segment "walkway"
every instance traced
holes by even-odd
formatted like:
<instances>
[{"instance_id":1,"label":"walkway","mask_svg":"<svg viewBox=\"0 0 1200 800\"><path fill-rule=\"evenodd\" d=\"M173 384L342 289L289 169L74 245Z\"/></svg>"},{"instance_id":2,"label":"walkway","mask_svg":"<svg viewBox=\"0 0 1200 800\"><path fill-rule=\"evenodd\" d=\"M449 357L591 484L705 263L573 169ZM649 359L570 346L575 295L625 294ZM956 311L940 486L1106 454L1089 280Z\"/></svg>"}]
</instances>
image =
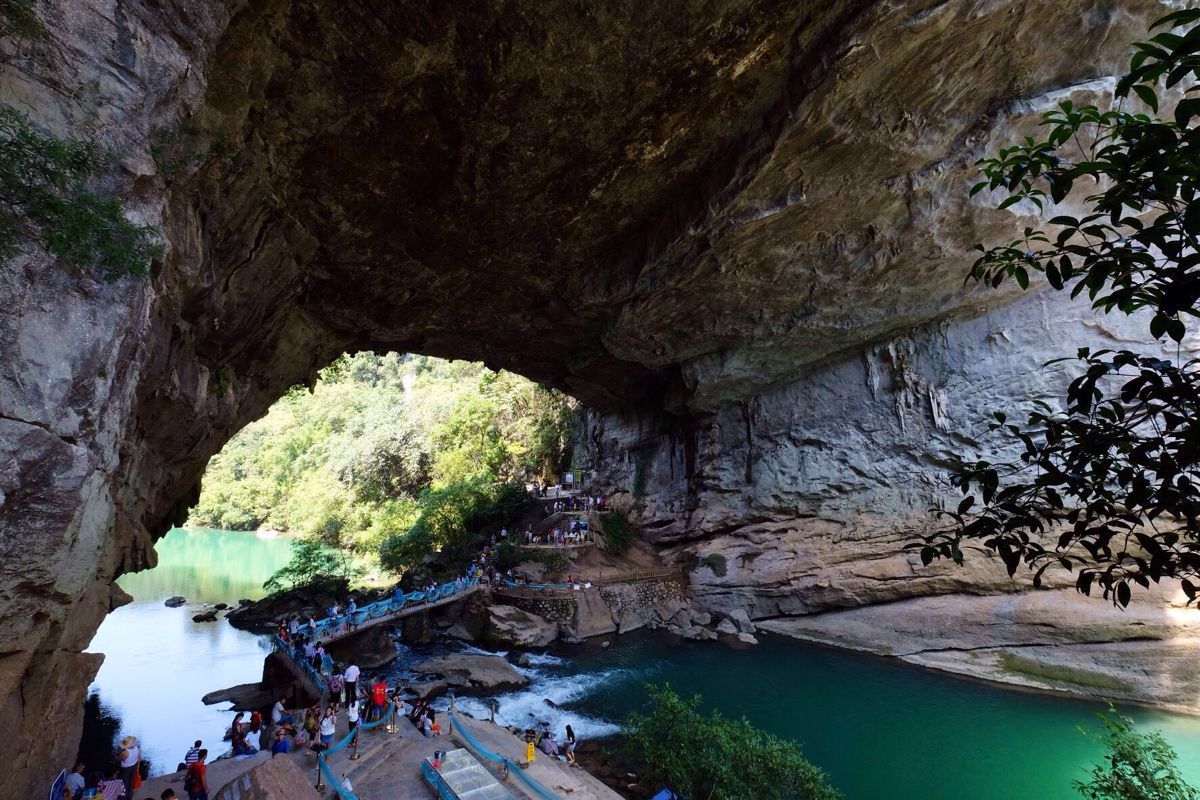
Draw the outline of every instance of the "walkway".
<instances>
[{"instance_id":1,"label":"walkway","mask_svg":"<svg viewBox=\"0 0 1200 800\"><path fill-rule=\"evenodd\" d=\"M472 579L460 585L456 583L447 583L429 592L418 591L376 602L358 609L354 612L324 619L316 623L316 641L325 644L352 636L368 628L461 600L478 590L480 586L478 579Z\"/></svg>"},{"instance_id":2,"label":"walkway","mask_svg":"<svg viewBox=\"0 0 1200 800\"><path fill-rule=\"evenodd\" d=\"M429 592L418 591L378 601L349 613L317 621L314 642L326 644L356 635L370 628L462 600L482 588L477 578L461 583L447 583ZM312 696L320 697L325 689L324 677L306 660L296 658L292 646L277 635L273 637L274 649L283 656L283 661Z\"/></svg>"}]
</instances>

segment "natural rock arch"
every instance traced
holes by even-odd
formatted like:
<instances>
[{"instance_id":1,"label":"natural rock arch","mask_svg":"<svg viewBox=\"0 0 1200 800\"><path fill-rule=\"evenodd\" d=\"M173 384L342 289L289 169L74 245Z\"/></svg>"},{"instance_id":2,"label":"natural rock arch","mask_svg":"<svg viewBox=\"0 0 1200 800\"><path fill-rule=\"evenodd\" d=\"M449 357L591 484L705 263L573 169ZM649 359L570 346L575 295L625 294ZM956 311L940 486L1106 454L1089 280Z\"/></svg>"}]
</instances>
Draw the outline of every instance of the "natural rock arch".
<instances>
[{"instance_id":1,"label":"natural rock arch","mask_svg":"<svg viewBox=\"0 0 1200 800\"><path fill-rule=\"evenodd\" d=\"M971 4L719 0L701 9L633 2L601 11L523 1L478 7L418 2L44 0L51 58L26 58L5 41L0 81L5 97L53 132L94 136L120 156L110 183L140 218L160 224L169 249L147 282L95 283L31 251L0 273L0 457L4 559L0 569L0 723L18 742L2 797L29 796L74 749L81 696L97 661L80 653L117 597L114 576L153 564L152 540L184 515L208 457L283 392L347 349L382 348L482 360L564 388L596 410L597 469L628 483L626 449L656 447L647 520L670 541L779 516L750 496L742 506L710 505L703 491L753 485L762 407L786 408L788 381L827 376L875 345L925 325L978 313L981 301L960 286L966 245L1007 232L1015 218L966 201L974 158L1056 97L1098 91L1157 4L1029 1ZM770 472L771 480L810 481L802 470ZM868 374L888 360L876 349L863 356Z\"/></svg>"}]
</instances>

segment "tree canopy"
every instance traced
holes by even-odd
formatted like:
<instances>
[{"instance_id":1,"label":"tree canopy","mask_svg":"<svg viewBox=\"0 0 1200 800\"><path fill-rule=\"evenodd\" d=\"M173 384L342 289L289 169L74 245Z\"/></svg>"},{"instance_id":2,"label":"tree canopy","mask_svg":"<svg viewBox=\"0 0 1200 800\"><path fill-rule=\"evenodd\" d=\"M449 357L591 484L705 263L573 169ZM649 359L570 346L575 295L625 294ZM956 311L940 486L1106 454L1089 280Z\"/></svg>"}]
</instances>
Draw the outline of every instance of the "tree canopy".
<instances>
[{"instance_id":1,"label":"tree canopy","mask_svg":"<svg viewBox=\"0 0 1200 800\"><path fill-rule=\"evenodd\" d=\"M450 546L457 540L445 518L452 511L469 524L477 524L486 504L479 498L510 499L506 481L557 472L569 454L572 400L511 373L493 372L478 364L395 354L360 353L343 357L322 372L312 393L300 386L275 403L266 416L242 429L211 461L204 477L201 498L189 517L192 523L232 529L269 528L314 536L324 544L374 557L387 540L390 564L415 563L417 549ZM471 508L450 508L454 501L468 502Z\"/></svg>"}]
</instances>

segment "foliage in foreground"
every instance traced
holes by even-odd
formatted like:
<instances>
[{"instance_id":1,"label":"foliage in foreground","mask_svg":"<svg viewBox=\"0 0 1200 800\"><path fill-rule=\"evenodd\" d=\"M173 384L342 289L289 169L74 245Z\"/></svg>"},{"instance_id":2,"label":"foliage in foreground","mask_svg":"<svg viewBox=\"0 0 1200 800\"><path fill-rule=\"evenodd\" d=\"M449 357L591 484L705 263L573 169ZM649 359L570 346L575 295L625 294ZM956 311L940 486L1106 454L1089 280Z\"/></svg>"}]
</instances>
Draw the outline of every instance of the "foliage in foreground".
<instances>
[{"instance_id":1,"label":"foliage in foreground","mask_svg":"<svg viewBox=\"0 0 1200 800\"><path fill-rule=\"evenodd\" d=\"M156 231L152 227L136 224L125 217L120 203L115 198L103 196L88 189L88 181L101 173L107 162L99 148L91 142L47 136L35 131L24 117L11 109L0 109L0 261L13 257L23 239L36 237L53 257L76 268L94 268L103 277L111 279L126 275L142 276L148 273L150 261L161 252Z\"/></svg>"},{"instance_id":2,"label":"foliage in foreground","mask_svg":"<svg viewBox=\"0 0 1200 800\"><path fill-rule=\"evenodd\" d=\"M976 541L1001 556L1011 576L1022 563L1034 571L1035 585L1050 566L1077 571L1077 590L1088 595L1096 585L1117 605L1128 605L1132 583L1145 587L1164 578L1179 578L1189 598L1195 600L1200 582L1200 365L1197 361L1122 350L1084 350L1075 356L1084 371L1071 383L1061 410L1040 402L1023 425L1009 423L1007 415L997 411L992 429L1022 443L1019 461L998 464L985 461L961 465L951 480L966 496L954 511L940 512L951 525L914 544L926 564L939 557L962 561L965 544ZM1124 109L1130 93L1157 115L1159 85L1178 88L1200 77L1200 10L1190 9L1167 15L1152 27L1162 30L1149 41L1135 44L1129 72L1116 85L1117 106L1106 110L1065 102L1043 117L1044 139L1029 138L982 162L985 179L972 191L997 190L1006 194L1000 209L1023 203L1030 212L1064 200L1078 183L1097 187L1085 201L1089 214L1051 217L1047 229L1026 228L1021 238L1001 247L983 248L969 277L994 287L1011 278L1027 289L1031 274L1041 273L1053 289L1087 294L1096 310L1143 314L1163 353L1182 340L1200 309L1200 102L1196 84L1185 90L1170 120Z\"/></svg>"},{"instance_id":3,"label":"foliage in foreground","mask_svg":"<svg viewBox=\"0 0 1200 800\"><path fill-rule=\"evenodd\" d=\"M1087 782L1075 781L1077 792L1089 800L1200 800L1200 792L1185 783L1176 764L1176 754L1158 731L1142 734L1133 729L1132 720L1117 713L1110 706L1109 713L1098 715L1104 727L1104 732L1093 737L1106 745L1105 763L1094 766Z\"/></svg>"},{"instance_id":4,"label":"foliage in foreground","mask_svg":"<svg viewBox=\"0 0 1200 800\"><path fill-rule=\"evenodd\" d=\"M730 720L715 712L706 717L698 713L699 698L682 699L667 685L660 687L651 685L646 688L652 704L647 714L633 714L624 730L631 751L653 778L663 783L677 795L695 800L831 800L842 797L840 792L828 785L824 772L806 760L797 744L754 728L745 720Z\"/></svg>"}]
</instances>

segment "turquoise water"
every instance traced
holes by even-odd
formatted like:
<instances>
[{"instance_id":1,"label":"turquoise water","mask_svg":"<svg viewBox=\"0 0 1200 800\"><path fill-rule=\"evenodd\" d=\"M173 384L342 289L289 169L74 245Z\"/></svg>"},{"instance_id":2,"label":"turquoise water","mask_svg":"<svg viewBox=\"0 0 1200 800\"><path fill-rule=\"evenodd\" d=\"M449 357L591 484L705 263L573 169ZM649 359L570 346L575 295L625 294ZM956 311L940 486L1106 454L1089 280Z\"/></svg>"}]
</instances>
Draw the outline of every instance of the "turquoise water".
<instances>
[{"instance_id":1,"label":"turquoise water","mask_svg":"<svg viewBox=\"0 0 1200 800\"><path fill-rule=\"evenodd\" d=\"M702 694L706 706L730 716L744 716L759 727L801 742L809 759L824 768L849 800L888 798L895 800L993 800L1079 798L1072 786L1101 755L1102 747L1079 731L1079 726L1091 726L1105 705L1025 693L955 678L878 658L799 643L779 637L765 637L757 647L735 650L725 646L666 639L645 631L622 637L606 650L588 646L563 663L541 665L538 683L547 688L559 680L574 688L561 697L566 711L604 719L620 719L643 704L642 689L647 682L669 682L681 695ZM1200 719L1137 709L1125 709L1142 728L1160 728L1180 755L1180 762L1190 780L1200 786ZM544 716L551 708L527 702L536 691L523 694L504 714Z\"/></svg>"},{"instance_id":2,"label":"turquoise water","mask_svg":"<svg viewBox=\"0 0 1200 800\"><path fill-rule=\"evenodd\" d=\"M259 680L268 646L265 637L234 629L220 615L218 623L195 623L190 619L206 605L221 602L235 606L239 599L263 597L262 582L290 559L290 540L285 537L265 537L252 533L193 528L172 530L156 547L160 561L154 570L123 576L117 583L135 599L107 616L93 639L88 651L105 653L105 660L90 688L82 752L88 764L102 759L111 748L113 735L137 734L156 774L173 769L197 737L217 753L224 751L221 738L231 719L227 704L204 706L199 699L208 692ZM183 595L189 603L179 608L166 608L162 602L173 595Z\"/></svg>"},{"instance_id":3,"label":"turquoise water","mask_svg":"<svg viewBox=\"0 0 1200 800\"><path fill-rule=\"evenodd\" d=\"M1104 705L1024 693L957 679L886 660L767 636L758 647L735 649L720 644L687 642L645 631L616 638L608 649L594 642L533 658L528 689L499 698L503 720L523 726L532 716L560 727L569 721L583 738L614 733L617 722L642 704L646 682L668 682L683 694L701 693L710 706L802 743L808 757L827 771L849 800L1065 800L1079 797L1070 787L1101 754L1101 747L1080 732ZM160 564L154 571L123 577L120 583L136 600L108 617L89 649L108 654L93 687L93 701L109 720L104 735L129 732L140 735L157 771L172 768L195 737L217 745L232 715L222 707L203 707L198 698L208 691L259 679L267 646L263 638L234 629L224 622L201 624L190 622L199 605L262 596L261 582L289 558L289 540L246 533L194 529L172 531L158 546ZM1132 709L1139 726L1164 730L1192 783L1200 784L1200 719ZM189 598L188 607L165 609L162 600L176 593ZM427 652L413 649L396 669Z\"/></svg>"}]
</instances>

